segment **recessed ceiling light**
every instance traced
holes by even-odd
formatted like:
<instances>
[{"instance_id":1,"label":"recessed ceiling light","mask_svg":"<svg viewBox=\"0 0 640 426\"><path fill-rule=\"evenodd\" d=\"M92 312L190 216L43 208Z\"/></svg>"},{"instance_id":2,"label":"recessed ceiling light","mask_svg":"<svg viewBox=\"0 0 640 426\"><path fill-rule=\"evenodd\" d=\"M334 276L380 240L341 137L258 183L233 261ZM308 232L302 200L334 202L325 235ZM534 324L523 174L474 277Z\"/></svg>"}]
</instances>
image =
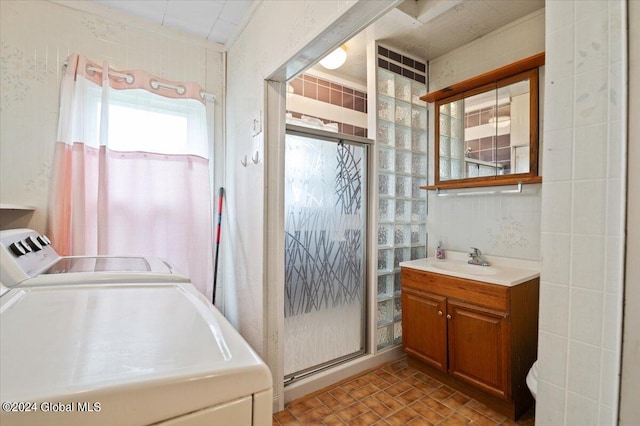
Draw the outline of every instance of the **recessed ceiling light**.
<instances>
[{"instance_id":1,"label":"recessed ceiling light","mask_svg":"<svg viewBox=\"0 0 640 426\"><path fill-rule=\"evenodd\" d=\"M320 61L320 65L327 69L332 70L337 69L345 63L347 56L346 50L343 45L328 55Z\"/></svg>"}]
</instances>

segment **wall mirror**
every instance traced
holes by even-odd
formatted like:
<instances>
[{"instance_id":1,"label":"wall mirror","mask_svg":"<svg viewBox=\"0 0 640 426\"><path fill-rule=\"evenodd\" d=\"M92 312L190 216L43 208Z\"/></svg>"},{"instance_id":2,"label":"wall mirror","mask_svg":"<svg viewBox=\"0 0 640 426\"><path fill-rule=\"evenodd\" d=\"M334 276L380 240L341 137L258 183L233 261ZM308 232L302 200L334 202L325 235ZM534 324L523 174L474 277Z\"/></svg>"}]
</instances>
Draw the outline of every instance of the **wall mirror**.
<instances>
[{"instance_id":1,"label":"wall mirror","mask_svg":"<svg viewBox=\"0 0 640 426\"><path fill-rule=\"evenodd\" d=\"M499 185L522 182L526 183L541 182L538 171L538 67L544 63L543 54L516 63L427 95L422 99L435 103L435 147L434 151L435 183L426 189Z\"/></svg>"}]
</instances>

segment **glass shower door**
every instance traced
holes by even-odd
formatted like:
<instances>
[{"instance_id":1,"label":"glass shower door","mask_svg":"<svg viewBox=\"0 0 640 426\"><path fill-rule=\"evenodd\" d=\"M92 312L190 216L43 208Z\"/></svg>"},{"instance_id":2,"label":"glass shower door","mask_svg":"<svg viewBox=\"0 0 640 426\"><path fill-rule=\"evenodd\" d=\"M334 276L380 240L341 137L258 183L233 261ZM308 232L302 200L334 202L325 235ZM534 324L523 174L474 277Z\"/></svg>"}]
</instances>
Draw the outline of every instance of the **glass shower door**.
<instances>
[{"instance_id":1,"label":"glass shower door","mask_svg":"<svg viewBox=\"0 0 640 426\"><path fill-rule=\"evenodd\" d=\"M366 170L367 146L339 139L342 135L327 139L288 131L286 138L285 169L285 382L311 373L364 352L364 317L366 206Z\"/></svg>"}]
</instances>

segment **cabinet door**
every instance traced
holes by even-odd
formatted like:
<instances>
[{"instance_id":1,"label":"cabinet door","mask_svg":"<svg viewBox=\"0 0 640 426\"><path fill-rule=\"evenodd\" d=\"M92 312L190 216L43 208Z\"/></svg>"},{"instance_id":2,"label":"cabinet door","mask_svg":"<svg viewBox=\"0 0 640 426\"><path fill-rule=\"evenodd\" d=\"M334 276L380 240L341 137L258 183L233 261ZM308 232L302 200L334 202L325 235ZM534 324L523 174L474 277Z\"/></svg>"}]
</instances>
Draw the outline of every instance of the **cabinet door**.
<instances>
[{"instance_id":1,"label":"cabinet door","mask_svg":"<svg viewBox=\"0 0 640 426\"><path fill-rule=\"evenodd\" d=\"M498 397L506 399L510 398L509 331L509 323L506 313L456 301L450 299L447 304L449 359L449 373L456 377Z\"/></svg>"},{"instance_id":2,"label":"cabinet door","mask_svg":"<svg viewBox=\"0 0 640 426\"><path fill-rule=\"evenodd\" d=\"M402 293L403 316L402 320L403 330L403 348L406 353L419 359L431 366L446 372L447 364L446 319L445 320L446 301L444 297L427 293L404 287Z\"/></svg>"}]
</instances>

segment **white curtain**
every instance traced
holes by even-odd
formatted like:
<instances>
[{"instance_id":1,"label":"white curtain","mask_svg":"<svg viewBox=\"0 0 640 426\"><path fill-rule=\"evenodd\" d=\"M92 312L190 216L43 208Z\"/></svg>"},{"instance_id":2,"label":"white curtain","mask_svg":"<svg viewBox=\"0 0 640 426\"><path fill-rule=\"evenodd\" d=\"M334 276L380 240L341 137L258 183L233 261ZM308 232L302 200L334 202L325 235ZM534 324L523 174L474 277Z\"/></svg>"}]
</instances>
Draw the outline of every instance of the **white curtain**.
<instances>
[{"instance_id":1,"label":"white curtain","mask_svg":"<svg viewBox=\"0 0 640 426\"><path fill-rule=\"evenodd\" d=\"M58 135L56 144L48 230L55 249L63 255L143 255L163 258L189 276L195 286L208 297L212 291L212 222L206 111L201 88L194 83L170 82L140 71L115 71L106 64L98 65L79 55L71 55L62 81Z\"/></svg>"}]
</instances>

